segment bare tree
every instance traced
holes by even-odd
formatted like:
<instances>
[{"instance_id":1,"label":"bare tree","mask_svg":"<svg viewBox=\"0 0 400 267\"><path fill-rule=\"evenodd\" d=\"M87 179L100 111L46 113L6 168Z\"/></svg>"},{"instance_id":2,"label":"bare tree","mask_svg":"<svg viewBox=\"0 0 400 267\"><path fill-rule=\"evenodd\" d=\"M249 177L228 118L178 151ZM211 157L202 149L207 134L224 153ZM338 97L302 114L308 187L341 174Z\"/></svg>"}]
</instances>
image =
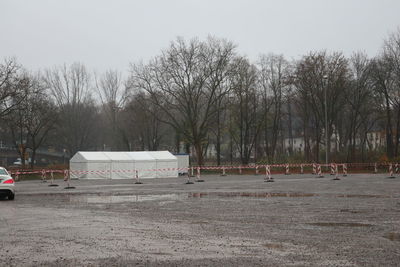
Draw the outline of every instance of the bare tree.
<instances>
[{"instance_id":1,"label":"bare tree","mask_svg":"<svg viewBox=\"0 0 400 267\"><path fill-rule=\"evenodd\" d=\"M92 88L92 81L90 76L84 65L78 63L74 63L69 68L65 65L61 67L55 68L46 71L45 81L46 85L50 90L59 110L59 119L57 125L57 130L60 136L59 142L68 149L69 153L73 154L79 150L88 149L94 146L94 134L96 131L95 126L97 114L97 109L91 96Z\"/></svg>"},{"instance_id":2,"label":"bare tree","mask_svg":"<svg viewBox=\"0 0 400 267\"><path fill-rule=\"evenodd\" d=\"M395 134L394 143L394 155L396 158L399 154L400 132L400 27L394 33L390 34L388 38L384 42L382 59L384 64L389 72L391 72L390 79L390 87L388 87L390 98L392 102L392 106L394 118L396 123L394 130Z\"/></svg>"},{"instance_id":3,"label":"bare tree","mask_svg":"<svg viewBox=\"0 0 400 267\"><path fill-rule=\"evenodd\" d=\"M25 74L24 71L14 58L6 59L0 64L0 118L6 115L14 110L25 99L29 85L29 80Z\"/></svg>"},{"instance_id":4,"label":"bare tree","mask_svg":"<svg viewBox=\"0 0 400 267\"><path fill-rule=\"evenodd\" d=\"M338 115L344 103L344 91L347 86L349 72L348 71L347 61L341 53L334 53L329 55L325 52L311 53L303 58L298 64L296 69L297 83L296 89L300 100L304 100L300 105L307 106L310 110L303 114L311 115L311 118L306 118L306 122L314 132L313 136L314 150L314 160L319 162L320 145L322 141L329 154L331 149L331 138L334 132L337 137ZM327 131L328 135L328 140L324 143L321 135ZM327 115L327 123L325 120L325 108ZM326 130L325 123L328 126ZM326 76L326 84L324 81ZM326 99L325 96L325 89L326 91ZM336 150L339 149L335 146Z\"/></svg>"},{"instance_id":5,"label":"bare tree","mask_svg":"<svg viewBox=\"0 0 400 267\"><path fill-rule=\"evenodd\" d=\"M24 96L21 100L19 96L13 96L17 99L9 101L15 103L11 112L7 113L4 120L8 126L11 134L12 140L21 159L22 164L25 165L28 153L27 150L30 149L32 153L31 156L31 167L34 166L36 151L45 139L56 119L57 115L51 105L46 96L39 74L35 76L26 72L19 78L25 82L18 84L24 88L19 88L19 90L24 91Z\"/></svg>"},{"instance_id":6,"label":"bare tree","mask_svg":"<svg viewBox=\"0 0 400 267\"><path fill-rule=\"evenodd\" d=\"M109 141L111 144L113 149L117 149L120 140L120 136L124 134L120 127L124 126L119 124L119 115L127 100L127 91L125 86L123 82L121 73L115 70L108 70L99 78L95 77L97 93L99 97L105 114L108 122L111 127L106 127L105 126L105 130L111 128L111 134L109 134ZM122 139L126 138L123 135Z\"/></svg>"},{"instance_id":7,"label":"bare tree","mask_svg":"<svg viewBox=\"0 0 400 267\"><path fill-rule=\"evenodd\" d=\"M247 59L243 58L237 58L232 64L235 66L234 71L231 77L231 82L232 86L230 111L229 113L232 118L230 133L237 148L240 154L241 162L248 165L262 124L262 119L258 114L258 107L257 74L257 70L255 66L249 63Z\"/></svg>"},{"instance_id":8,"label":"bare tree","mask_svg":"<svg viewBox=\"0 0 400 267\"><path fill-rule=\"evenodd\" d=\"M132 95L130 100L127 104L122 113L125 127L126 135L130 141L128 140L130 148L145 150L160 150L162 140L166 133L165 125L159 120L164 117L161 109L148 99L149 96L142 92L137 92L137 94Z\"/></svg>"},{"instance_id":9,"label":"bare tree","mask_svg":"<svg viewBox=\"0 0 400 267\"><path fill-rule=\"evenodd\" d=\"M365 53L354 53L349 61L349 70L351 75L349 85L344 93L346 104L343 108L341 117L345 119L343 123L344 127L341 136L343 136L342 140L347 143L347 161L350 162L355 161L356 157L356 146L361 144L360 140L364 140L364 134L360 131L364 123L371 123L371 117L376 111L373 109L372 100L373 95L369 77L370 73L370 61Z\"/></svg>"},{"instance_id":10,"label":"bare tree","mask_svg":"<svg viewBox=\"0 0 400 267\"><path fill-rule=\"evenodd\" d=\"M197 161L199 165L203 165L204 153L204 146L207 142L207 134L218 111L218 102L228 91L222 91L217 82L212 82L211 78L217 72L225 71L229 66L230 59L234 53L234 46L230 43L223 40L218 40L210 38L207 42L201 42L197 40L192 40L187 44L181 38L171 44L170 48L157 58L147 65L136 65L132 67L131 83L135 88L143 90L150 95L149 99L162 110L167 119L162 121L170 125L178 132L182 133L185 137L195 148Z\"/></svg>"},{"instance_id":11,"label":"bare tree","mask_svg":"<svg viewBox=\"0 0 400 267\"><path fill-rule=\"evenodd\" d=\"M393 112L392 108L394 103L393 96L395 96L392 92L394 87L393 70L391 65L383 58L377 58L372 61L371 66L371 75L370 77L373 83L373 87L377 97L377 103L381 108L384 112L385 116L386 147L386 152L388 157L391 158L394 156L393 128Z\"/></svg>"},{"instance_id":12,"label":"bare tree","mask_svg":"<svg viewBox=\"0 0 400 267\"><path fill-rule=\"evenodd\" d=\"M264 121L263 132L264 136L265 152L267 157L270 162L274 162L277 151L278 140L282 133L282 119L283 115L282 111L282 107L284 100L284 92L287 85L286 81L289 74L289 65L282 55L270 54L266 56L261 56L258 64L260 75L260 88L262 95L263 105L262 103Z\"/></svg>"},{"instance_id":13,"label":"bare tree","mask_svg":"<svg viewBox=\"0 0 400 267\"><path fill-rule=\"evenodd\" d=\"M32 169L35 165L36 153L37 149L40 148L45 141L51 131L54 130L54 126L58 118L58 114L55 106L48 95L42 83L41 76L33 77L34 88L34 92L28 95L27 99L23 103L24 107L25 125L28 140L27 141L27 148L30 148L32 152L30 165Z\"/></svg>"}]
</instances>

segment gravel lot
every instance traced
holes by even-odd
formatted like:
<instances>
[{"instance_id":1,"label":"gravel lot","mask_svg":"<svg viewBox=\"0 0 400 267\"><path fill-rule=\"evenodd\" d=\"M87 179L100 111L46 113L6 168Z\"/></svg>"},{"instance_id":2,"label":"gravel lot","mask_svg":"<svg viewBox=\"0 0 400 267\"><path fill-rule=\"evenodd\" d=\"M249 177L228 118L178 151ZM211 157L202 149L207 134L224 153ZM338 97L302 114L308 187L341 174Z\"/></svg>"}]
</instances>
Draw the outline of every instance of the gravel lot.
<instances>
[{"instance_id":1,"label":"gravel lot","mask_svg":"<svg viewBox=\"0 0 400 267\"><path fill-rule=\"evenodd\" d=\"M184 184L187 178L143 180L144 184L138 186L131 180L83 180L71 181L77 189L67 190L63 181L56 181L61 186L51 187L40 181L23 181L17 183L17 193L14 201L0 201L0 266L75 266L79 265L100 266L337 266L400 266L400 178L389 179L384 175L364 174L351 175L334 182L331 176L317 178L309 175L275 175L275 183L264 183L262 175L225 176L203 176L205 183Z\"/></svg>"}]
</instances>

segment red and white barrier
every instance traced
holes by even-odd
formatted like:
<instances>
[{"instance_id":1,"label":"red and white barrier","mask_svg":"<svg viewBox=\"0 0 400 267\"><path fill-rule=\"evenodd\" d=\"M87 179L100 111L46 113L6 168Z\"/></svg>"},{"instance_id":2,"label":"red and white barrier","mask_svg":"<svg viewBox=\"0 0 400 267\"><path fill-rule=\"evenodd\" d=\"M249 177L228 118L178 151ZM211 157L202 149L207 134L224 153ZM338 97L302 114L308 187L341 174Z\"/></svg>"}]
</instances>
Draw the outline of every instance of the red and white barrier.
<instances>
[{"instance_id":1,"label":"red and white barrier","mask_svg":"<svg viewBox=\"0 0 400 267\"><path fill-rule=\"evenodd\" d=\"M192 180L191 182L191 177L193 177L193 175L191 175L188 171L187 176L187 180L185 184L193 184ZM192 174L193 172L193 168L191 168L192 170Z\"/></svg>"},{"instance_id":2,"label":"red and white barrier","mask_svg":"<svg viewBox=\"0 0 400 267\"><path fill-rule=\"evenodd\" d=\"M285 175L290 175L290 173L289 164L286 164L285 167Z\"/></svg>"},{"instance_id":3,"label":"red and white barrier","mask_svg":"<svg viewBox=\"0 0 400 267\"><path fill-rule=\"evenodd\" d=\"M319 163L317 166L317 170L318 178L323 178L324 176L322 174L321 166Z\"/></svg>"},{"instance_id":4,"label":"red and white barrier","mask_svg":"<svg viewBox=\"0 0 400 267\"><path fill-rule=\"evenodd\" d=\"M52 169L50 172L50 179L51 177L50 182L49 186L51 187L55 187L58 186L58 185L54 183L54 172Z\"/></svg>"},{"instance_id":5,"label":"red and white barrier","mask_svg":"<svg viewBox=\"0 0 400 267\"><path fill-rule=\"evenodd\" d=\"M69 178L69 171L68 170L64 170L64 181L67 181Z\"/></svg>"},{"instance_id":6,"label":"red and white barrier","mask_svg":"<svg viewBox=\"0 0 400 267\"><path fill-rule=\"evenodd\" d=\"M338 165L336 164L334 164L335 174L335 178L332 180L340 180L339 175Z\"/></svg>"},{"instance_id":7,"label":"red and white barrier","mask_svg":"<svg viewBox=\"0 0 400 267\"><path fill-rule=\"evenodd\" d=\"M200 178L200 169L202 168L198 167L197 168L197 177L196 182L204 182L204 180Z\"/></svg>"},{"instance_id":8,"label":"red and white barrier","mask_svg":"<svg viewBox=\"0 0 400 267\"><path fill-rule=\"evenodd\" d=\"M346 177L347 175L347 164L342 164L343 176Z\"/></svg>"},{"instance_id":9,"label":"red and white barrier","mask_svg":"<svg viewBox=\"0 0 400 267\"><path fill-rule=\"evenodd\" d=\"M46 170L43 169L41 172L42 178L42 182L47 182L46 179Z\"/></svg>"},{"instance_id":10,"label":"red and white barrier","mask_svg":"<svg viewBox=\"0 0 400 267\"><path fill-rule=\"evenodd\" d=\"M135 184L142 184L142 183L139 178L139 174L138 170L135 170L135 177L136 181Z\"/></svg>"},{"instance_id":11,"label":"red and white barrier","mask_svg":"<svg viewBox=\"0 0 400 267\"><path fill-rule=\"evenodd\" d=\"M348 165L352 167L362 167L369 168L373 167L376 174L378 171L378 163L346 163L336 164L332 163L328 165L324 164L308 163L301 163L299 164L279 164L244 166L243 165L237 166L196 166L188 168L169 168L159 169L139 170L139 177L140 175L140 171L152 172L163 171L169 171L173 170L191 172L192 177L196 175L198 181L200 178L200 174L201 170L222 170L222 176L227 175L226 170L238 169L239 173L242 173L243 169L255 169L255 173L259 175L260 168L269 166L270 173L272 168L283 169L285 174L290 174L290 167L299 168L302 175L304 172L304 167L312 167L312 171L320 177L323 177L322 172L322 166L330 167L331 173L336 174L336 168L342 167L343 173L343 177L347 175ZM68 171L68 178L66 182L71 178L78 177L87 174L103 176L109 176L107 175L114 172L121 173L127 173L127 176L132 177L136 179L137 170L130 170L126 169L124 170L72 170ZM43 181L46 181L48 173L52 178L52 183L54 178L55 173L66 173L62 170L46 170L38 170L30 171L20 170L9 172L15 176L15 180L19 180L21 175L40 174ZM394 177L394 175L400 171L400 165L397 163L381 163L382 166L389 166L389 173L390 177ZM197 174L194 173L196 168Z\"/></svg>"},{"instance_id":12,"label":"red and white barrier","mask_svg":"<svg viewBox=\"0 0 400 267\"><path fill-rule=\"evenodd\" d=\"M270 165L266 165L265 168L265 173L266 171L264 181L267 182L274 182L274 181L271 175L271 167Z\"/></svg>"},{"instance_id":13,"label":"red and white barrier","mask_svg":"<svg viewBox=\"0 0 400 267\"><path fill-rule=\"evenodd\" d=\"M222 172L221 176L226 176L226 173L225 168L222 168Z\"/></svg>"},{"instance_id":14,"label":"red and white barrier","mask_svg":"<svg viewBox=\"0 0 400 267\"><path fill-rule=\"evenodd\" d=\"M332 163L330 165L330 175L335 175L335 165L336 164Z\"/></svg>"},{"instance_id":15,"label":"red and white barrier","mask_svg":"<svg viewBox=\"0 0 400 267\"><path fill-rule=\"evenodd\" d=\"M391 162L389 165L389 177L387 178L395 178L394 174L393 173L393 166Z\"/></svg>"},{"instance_id":16,"label":"red and white barrier","mask_svg":"<svg viewBox=\"0 0 400 267\"><path fill-rule=\"evenodd\" d=\"M63 189L75 189L75 188L73 185L72 187L70 182L71 178L70 171L66 170L64 170L64 181L68 182L67 183L67 186Z\"/></svg>"}]
</instances>

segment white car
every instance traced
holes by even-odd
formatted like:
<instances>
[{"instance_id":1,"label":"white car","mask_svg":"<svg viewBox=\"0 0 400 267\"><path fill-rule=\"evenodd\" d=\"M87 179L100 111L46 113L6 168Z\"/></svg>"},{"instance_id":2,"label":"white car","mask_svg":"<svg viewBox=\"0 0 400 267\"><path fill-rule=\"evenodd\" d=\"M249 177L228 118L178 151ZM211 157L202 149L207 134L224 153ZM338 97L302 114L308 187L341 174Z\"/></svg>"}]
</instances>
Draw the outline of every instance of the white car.
<instances>
[{"instance_id":1,"label":"white car","mask_svg":"<svg viewBox=\"0 0 400 267\"><path fill-rule=\"evenodd\" d=\"M14 181L11 176L4 167L0 167L0 198L8 197L8 200L14 200L15 195L15 191L14 187L15 187Z\"/></svg>"}]
</instances>

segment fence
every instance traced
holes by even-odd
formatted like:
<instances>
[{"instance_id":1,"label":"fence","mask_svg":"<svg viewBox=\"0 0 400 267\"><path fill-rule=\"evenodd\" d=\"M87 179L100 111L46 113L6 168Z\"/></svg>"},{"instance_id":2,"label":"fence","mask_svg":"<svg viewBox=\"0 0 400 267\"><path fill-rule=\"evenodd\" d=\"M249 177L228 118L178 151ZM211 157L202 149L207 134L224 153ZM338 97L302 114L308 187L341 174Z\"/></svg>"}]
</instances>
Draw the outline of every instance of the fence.
<instances>
[{"instance_id":1,"label":"fence","mask_svg":"<svg viewBox=\"0 0 400 267\"><path fill-rule=\"evenodd\" d=\"M280 173L288 175L296 173L301 174L309 173L313 174L317 174L317 169L321 169L321 172L329 172L333 175L339 167L345 176L348 173L368 173L389 172L391 171L397 173L399 172L399 163L332 163L328 164L306 163L303 164L265 164L261 165L213 166L196 166L184 168L145 169L140 169L140 171L152 172L163 171L182 171L191 175L194 176L194 174L198 175L201 170L204 173L221 173L223 176L229 173L234 174L256 174L256 175L268 166L271 174L278 174ZM101 174L114 172L131 174L132 178L137 178L138 169L126 170L44 170L36 170L32 171L28 170L18 170L10 172L18 180L20 175L31 175L36 174L41 175L42 180L46 180L48 173L53 177L54 174L63 174L67 171L72 178L76 177L77 179L80 174Z\"/></svg>"}]
</instances>

